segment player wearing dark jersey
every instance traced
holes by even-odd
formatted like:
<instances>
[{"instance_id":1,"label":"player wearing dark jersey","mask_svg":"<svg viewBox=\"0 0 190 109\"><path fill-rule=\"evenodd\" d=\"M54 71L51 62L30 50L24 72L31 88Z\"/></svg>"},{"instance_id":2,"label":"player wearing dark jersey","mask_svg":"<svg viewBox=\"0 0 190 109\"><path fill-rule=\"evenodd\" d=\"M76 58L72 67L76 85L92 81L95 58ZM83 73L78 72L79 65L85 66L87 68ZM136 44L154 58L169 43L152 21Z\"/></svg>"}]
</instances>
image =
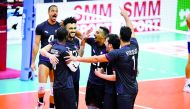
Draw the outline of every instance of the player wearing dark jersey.
<instances>
[{"instance_id":1,"label":"player wearing dark jersey","mask_svg":"<svg viewBox=\"0 0 190 109\"><path fill-rule=\"evenodd\" d=\"M80 44L78 39L76 37L76 32L77 32L76 28L77 30L76 25L77 21L76 20L74 17L69 17L65 19L64 19L62 23L62 27L65 27L67 30L69 34L67 39L66 41L66 45L65 45L67 49L71 52L73 56L82 56L84 51L84 44ZM75 92L76 96L77 106L78 107L79 91L79 85L80 73L80 69L79 69L74 73L72 74L74 85ZM51 47L53 46L56 41L52 41L52 42L47 45ZM57 57L55 57L54 61L55 60L59 60L55 58Z\"/></svg>"},{"instance_id":2,"label":"player wearing dark jersey","mask_svg":"<svg viewBox=\"0 0 190 109\"><path fill-rule=\"evenodd\" d=\"M104 103L104 109L117 109L116 100L116 93L115 78L111 80L109 80L109 79L105 81L105 88ZM120 45L120 41L118 35L114 34L109 34L106 38L105 44L107 52L109 52L113 50L114 49L119 49ZM95 72L96 76L100 77L101 79L101 75L106 74L104 75L115 76L115 70L114 66L115 62L109 62L107 65L106 71L105 72L100 69L96 70Z\"/></svg>"},{"instance_id":3,"label":"player wearing dark jersey","mask_svg":"<svg viewBox=\"0 0 190 109\"><path fill-rule=\"evenodd\" d=\"M188 61L186 66L185 75L186 73L186 78L184 87L183 91L184 89L184 92L186 92L190 93L190 13L188 13L186 20L188 28L188 31L189 35L187 36L188 42Z\"/></svg>"},{"instance_id":4,"label":"player wearing dark jersey","mask_svg":"<svg viewBox=\"0 0 190 109\"><path fill-rule=\"evenodd\" d=\"M105 80L96 76L94 72L96 68L103 68L105 71L107 64L108 63L92 63L90 67L90 71L87 84L86 90L86 94L85 98L86 104L87 105L89 109L94 108L94 107L102 109L103 105L104 94L105 84ZM109 33L109 31L108 29L104 27L100 27L96 32L95 35L94 33L95 38L85 38L85 40L91 47L91 55L94 56L104 54L106 53L106 48L104 44L106 37Z\"/></svg>"},{"instance_id":5,"label":"player wearing dark jersey","mask_svg":"<svg viewBox=\"0 0 190 109\"><path fill-rule=\"evenodd\" d=\"M37 24L36 31L36 35L34 44L32 54L32 62L31 67L32 71L34 71L36 70L35 63L36 56L38 52L39 48L39 46L43 47L47 45L49 42L55 38L54 36L55 32L60 26L58 22L56 20L58 13L58 9L56 5L51 5L48 9L49 19L46 21L38 25ZM39 99L38 102L36 109L40 109L43 108L44 104L44 100L43 100L45 93L45 89L47 82L48 74L50 77L51 86L50 95L50 108L53 108L54 106L52 87L53 83L53 79L52 66L49 61L49 59L40 55L39 57L38 72L39 79L38 96Z\"/></svg>"},{"instance_id":6,"label":"player wearing dark jersey","mask_svg":"<svg viewBox=\"0 0 190 109\"><path fill-rule=\"evenodd\" d=\"M57 31L57 33L58 41L55 41L52 47L48 45L46 46L39 52L44 56L45 56L49 58L51 62L54 61L52 57L53 57L57 56L57 60L56 64L53 65L54 73L54 81L53 88L55 105L56 109L76 109L77 107L76 103L76 99L74 87L72 75L72 73L75 73L78 68L79 63L67 62L66 62L64 57L69 55L69 51L70 52L66 46L66 40L68 33L68 32L64 27L60 27ZM49 52L49 53L47 52L48 50Z\"/></svg>"},{"instance_id":7,"label":"player wearing dark jersey","mask_svg":"<svg viewBox=\"0 0 190 109\"><path fill-rule=\"evenodd\" d=\"M83 56L84 49L84 45L81 45L78 38L76 37L77 27L77 20L73 17L69 17L63 20L63 25L67 30L69 32L68 39L66 43L67 48L70 50L73 56ZM74 87L76 96L77 106L78 108L79 92L79 87L80 73L80 69L78 69L74 74L73 72L72 78L73 76Z\"/></svg>"},{"instance_id":8,"label":"player wearing dark jersey","mask_svg":"<svg viewBox=\"0 0 190 109\"><path fill-rule=\"evenodd\" d=\"M134 104L138 91L138 86L136 78L137 74L138 56L139 49L137 40L136 39L134 34L134 30L131 21L129 20L127 12L125 10L121 9L121 14L124 18L126 22L127 26L125 26L121 27L120 32L120 36L121 48L119 49L113 50L110 52L106 54L98 56L86 57L79 57L67 56L68 60L84 62L91 62L89 63L96 62L114 62L114 66L116 74L116 82L117 102L117 109L132 109L134 108ZM108 75L103 75L105 79L114 79Z\"/></svg>"}]
</instances>

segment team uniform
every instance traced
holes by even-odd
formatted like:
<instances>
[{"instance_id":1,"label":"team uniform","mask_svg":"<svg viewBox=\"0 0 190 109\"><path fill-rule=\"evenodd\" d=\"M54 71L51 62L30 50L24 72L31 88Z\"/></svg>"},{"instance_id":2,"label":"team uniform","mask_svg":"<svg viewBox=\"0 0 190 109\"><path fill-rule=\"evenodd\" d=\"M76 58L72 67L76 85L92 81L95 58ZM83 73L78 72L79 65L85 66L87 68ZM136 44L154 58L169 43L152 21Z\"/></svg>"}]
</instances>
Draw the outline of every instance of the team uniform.
<instances>
[{"instance_id":1,"label":"team uniform","mask_svg":"<svg viewBox=\"0 0 190 109\"><path fill-rule=\"evenodd\" d=\"M190 54L190 35L187 36L188 42L188 54ZM188 30L189 35L190 34L190 30Z\"/></svg>"},{"instance_id":2,"label":"team uniform","mask_svg":"<svg viewBox=\"0 0 190 109\"><path fill-rule=\"evenodd\" d=\"M50 51L51 54L56 54L58 55L59 63L55 65L53 65L54 73L54 82L53 87L54 97L55 105L56 109L77 109L76 103L76 99L74 87L73 82L72 73L75 73L70 70L65 61L66 59L63 57L68 56L69 56L68 52L69 50L65 47L66 46L57 42L54 42L54 43Z\"/></svg>"},{"instance_id":3,"label":"team uniform","mask_svg":"<svg viewBox=\"0 0 190 109\"><path fill-rule=\"evenodd\" d=\"M94 103L94 105L101 109L102 108L103 108L104 93L105 89L105 80L96 76L94 72L95 70L95 69L99 68L103 68L105 72L107 64L108 63L92 63L90 68L90 72L87 84L85 100L86 100L86 105L88 105L88 106L92 103ZM106 49L105 45L101 46L100 46L96 43L94 38L89 38L85 41L91 46L92 50L91 48L91 54L92 56L97 55L105 54L106 53Z\"/></svg>"},{"instance_id":4,"label":"team uniform","mask_svg":"<svg viewBox=\"0 0 190 109\"><path fill-rule=\"evenodd\" d=\"M106 79L105 84L105 88L104 103L104 109L117 109L116 100L116 92L115 81L107 81ZM107 75L113 75L113 71L115 71L114 66L113 68L113 64L115 63L111 62L107 64L107 71L106 69Z\"/></svg>"},{"instance_id":5,"label":"team uniform","mask_svg":"<svg viewBox=\"0 0 190 109\"><path fill-rule=\"evenodd\" d=\"M188 74L188 70L187 69L189 65L188 64L190 62L188 62L186 68L186 80L185 85L183 91L190 93L190 80L187 76ZM188 33L187 38L188 51L188 55L190 55L190 30L188 30L189 35ZM189 58L189 56L187 57ZM189 61L189 59L187 60Z\"/></svg>"},{"instance_id":6,"label":"team uniform","mask_svg":"<svg viewBox=\"0 0 190 109\"><path fill-rule=\"evenodd\" d=\"M119 49L113 50L110 52L106 54L106 58L110 61L108 62L114 62L114 66L116 73L116 84L117 102L117 109L133 109L135 100L138 92L138 84L136 78L137 74L138 54L139 50L138 43L136 39L137 38L131 38L130 45L128 45L124 46Z\"/></svg>"},{"instance_id":7,"label":"team uniform","mask_svg":"<svg viewBox=\"0 0 190 109\"><path fill-rule=\"evenodd\" d=\"M47 45L53 40L56 39L55 32L60 26L61 25L57 22L56 24L52 25L49 24L48 21L46 21L40 24L36 27L36 35L40 35L41 37L41 48L42 48ZM45 57L41 55L39 57L39 65L42 64L43 64L49 68L51 71L52 67L52 66L48 58Z\"/></svg>"},{"instance_id":8,"label":"team uniform","mask_svg":"<svg viewBox=\"0 0 190 109\"><path fill-rule=\"evenodd\" d=\"M79 56L79 53L78 52L80 48L80 44L78 39L76 38L75 37L72 41L68 40L66 42L66 47L70 50L68 51L72 52L72 55L75 56ZM79 92L79 86L80 74L80 70L78 67L78 70L74 73L72 75L74 84L75 94L76 94L77 106L78 106Z\"/></svg>"},{"instance_id":9,"label":"team uniform","mask_svg":"<svg viewBox=\"0 0 190 109\"><path fill-rule=\"evenodd\" d=\"M80 44L78 39L76 38L75 37L72 41L68 40L67 39L65 47L71 52L72 52L73 57L74 56L78 56L79 55L78 51L80 48ZM75 92L77 104L77 108L78 106L79 92L79 87L80 73L80 69L78 68L76 72L72 73L73 80ZM57 41L58 40L55 40L49 43L52 45L54 45Z\"/></svg>"}]
</instances>

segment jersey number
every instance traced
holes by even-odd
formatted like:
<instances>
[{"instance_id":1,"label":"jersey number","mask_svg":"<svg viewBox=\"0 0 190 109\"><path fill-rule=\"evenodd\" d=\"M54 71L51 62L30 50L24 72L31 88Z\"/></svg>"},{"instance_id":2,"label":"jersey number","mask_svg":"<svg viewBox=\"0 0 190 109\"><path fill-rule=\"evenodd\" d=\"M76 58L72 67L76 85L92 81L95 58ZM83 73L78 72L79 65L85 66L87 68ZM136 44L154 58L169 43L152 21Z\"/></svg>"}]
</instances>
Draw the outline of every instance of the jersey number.
<instances>
[{"instance_id":1,"label":"jersey number","mask_svg":"<svg viewBox=\"0 0 190 109\"><path fill-rule=\"evenodd\" d=\"M136 65L135 60L135 56L132 56L132 59L134 63L134 65L133 69L135 70L135 63Z\"/></svg>"},{"instance_id":2,"label":"jersey number","mask_svg":"<svg viewBox=\"0 0 190 109\"><path fill-rule=\"evenodd\" d=\"M50 35L48 39L48 42L50 42L54 40L54 35Z\"/></svg>"}]
</instances>

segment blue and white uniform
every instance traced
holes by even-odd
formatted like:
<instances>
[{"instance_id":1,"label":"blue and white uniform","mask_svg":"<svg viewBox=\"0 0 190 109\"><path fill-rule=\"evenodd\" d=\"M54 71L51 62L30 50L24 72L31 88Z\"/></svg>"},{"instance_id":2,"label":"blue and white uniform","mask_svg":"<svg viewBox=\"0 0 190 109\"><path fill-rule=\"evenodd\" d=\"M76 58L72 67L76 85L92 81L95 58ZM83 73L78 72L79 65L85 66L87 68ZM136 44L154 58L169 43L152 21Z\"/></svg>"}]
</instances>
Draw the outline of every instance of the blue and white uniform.
<instances>
[{"instance_id":1,"label":"blue and white uniform","mask_svg":"<svg viewBox=\"0 0 190 109\"><path fill-rule=\"evenodd\" d=\"M105 80L95 75L94 70L95 72L95 69L99 68L103 68L105 72L107 65L107 63L91 63L90 72L88 79L86 91L85 102L86 100L86 105L88 105L88 106L92 104L97 107L101 109L103 108L104 95L105 87ZM101 46L96 43L94 38L89 38L85 41L91 46L91 56L104 54L106 53L106 49L105 45L103 45Z\"/></svg>"},{"instance_id":2,"label":"blue and white uniform","mask_svg":"<svg viewBox=\"0 0 190 109\"><path fill-rule=\"evenodd\" d=\"M65 45L58 43L60 42L55 42L50 51L51 54L55 54L58 55L59 63L55 65L54 66L54 82L53 87L54 97L56 109L76 109L76 99L74 87L73 81L72 74L73 73L67 65L66 62L65 56L69 56L68 51L69 51L66 47Z\"/></svg>"},{"instance_id":3,"label":"blue and white uniform","mask_svg":"<svg viewBox=\"0 0 190 109\"><path fill-rule=\"evenodd\" d=\"M128 45L124 46L119 49L113 50L110 52L106 54L106 58L110 61L108 62L114 62L114 66L116 73L116 83L117 101L117 109L133 109L133 108L137 93L138 93L138 84L136 79L137 75L138 56L139 48L136 38L131 38L130 45Z\"/></svg>"},{"instance_id":4,"label":"blue and white uniform","mask_svg":"<svg viewBox=\"0 0 190 109\"><path fill-rule=\"evenodd\" d=\"M45 21L45 22L40 23L42 24L37 25L36 30L36 35L40 35L41 37L41 48L42 48L47 45L53 40L56 39L55 34L56 30L60 27L60 24L57 22L56 24L52 25L47 22L49 21ZM51 69L52 67L51 62L50 64L49 59L41 55L39 57L39 64L43 64L50 68Z\"/></svg>"}]
</instances>

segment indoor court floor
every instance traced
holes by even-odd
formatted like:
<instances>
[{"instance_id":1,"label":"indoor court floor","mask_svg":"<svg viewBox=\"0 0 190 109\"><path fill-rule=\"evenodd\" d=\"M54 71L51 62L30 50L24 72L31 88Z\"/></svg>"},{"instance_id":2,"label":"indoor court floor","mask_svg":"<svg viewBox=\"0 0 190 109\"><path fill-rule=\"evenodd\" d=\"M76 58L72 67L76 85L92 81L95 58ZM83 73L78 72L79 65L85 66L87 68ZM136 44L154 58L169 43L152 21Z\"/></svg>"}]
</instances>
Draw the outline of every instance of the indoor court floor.
<instances>
[{"instance_id":1,"label":"indoor court floor","mask_svg":"<svg viewBox=\"0 0 190 109\"><path fill-rule=\"evenodd\" d=\"M137 78L139 85L139 92L135 104L135 109L190 109L190 93L186 93L182 91L184 84L185 78L185 67L187 60L187 48L186 35L176 33L168 32L154 32L150 33L138 33L137 36L139 43L140 50L139 55L139 73ZM34 80L22 81L18 78L14 79L10 79L0 80L0 109L34 109L37 99L37 91L36 93L38 83L35 77ZM15 69L20 70L21 62L21 44L8 44L7 49L7 67ZM80 67L81 71L80 86L80 92L79 109L86 109L85 101L84 101L86 81L87 81L89 69L89 64L82 63ZM85 51L85 56L90 56L90 47L88 46ZM47 96L49 92L49 87L47 87L47 91L45 103L48 104Z\"/></svg>"}]
</instances>

